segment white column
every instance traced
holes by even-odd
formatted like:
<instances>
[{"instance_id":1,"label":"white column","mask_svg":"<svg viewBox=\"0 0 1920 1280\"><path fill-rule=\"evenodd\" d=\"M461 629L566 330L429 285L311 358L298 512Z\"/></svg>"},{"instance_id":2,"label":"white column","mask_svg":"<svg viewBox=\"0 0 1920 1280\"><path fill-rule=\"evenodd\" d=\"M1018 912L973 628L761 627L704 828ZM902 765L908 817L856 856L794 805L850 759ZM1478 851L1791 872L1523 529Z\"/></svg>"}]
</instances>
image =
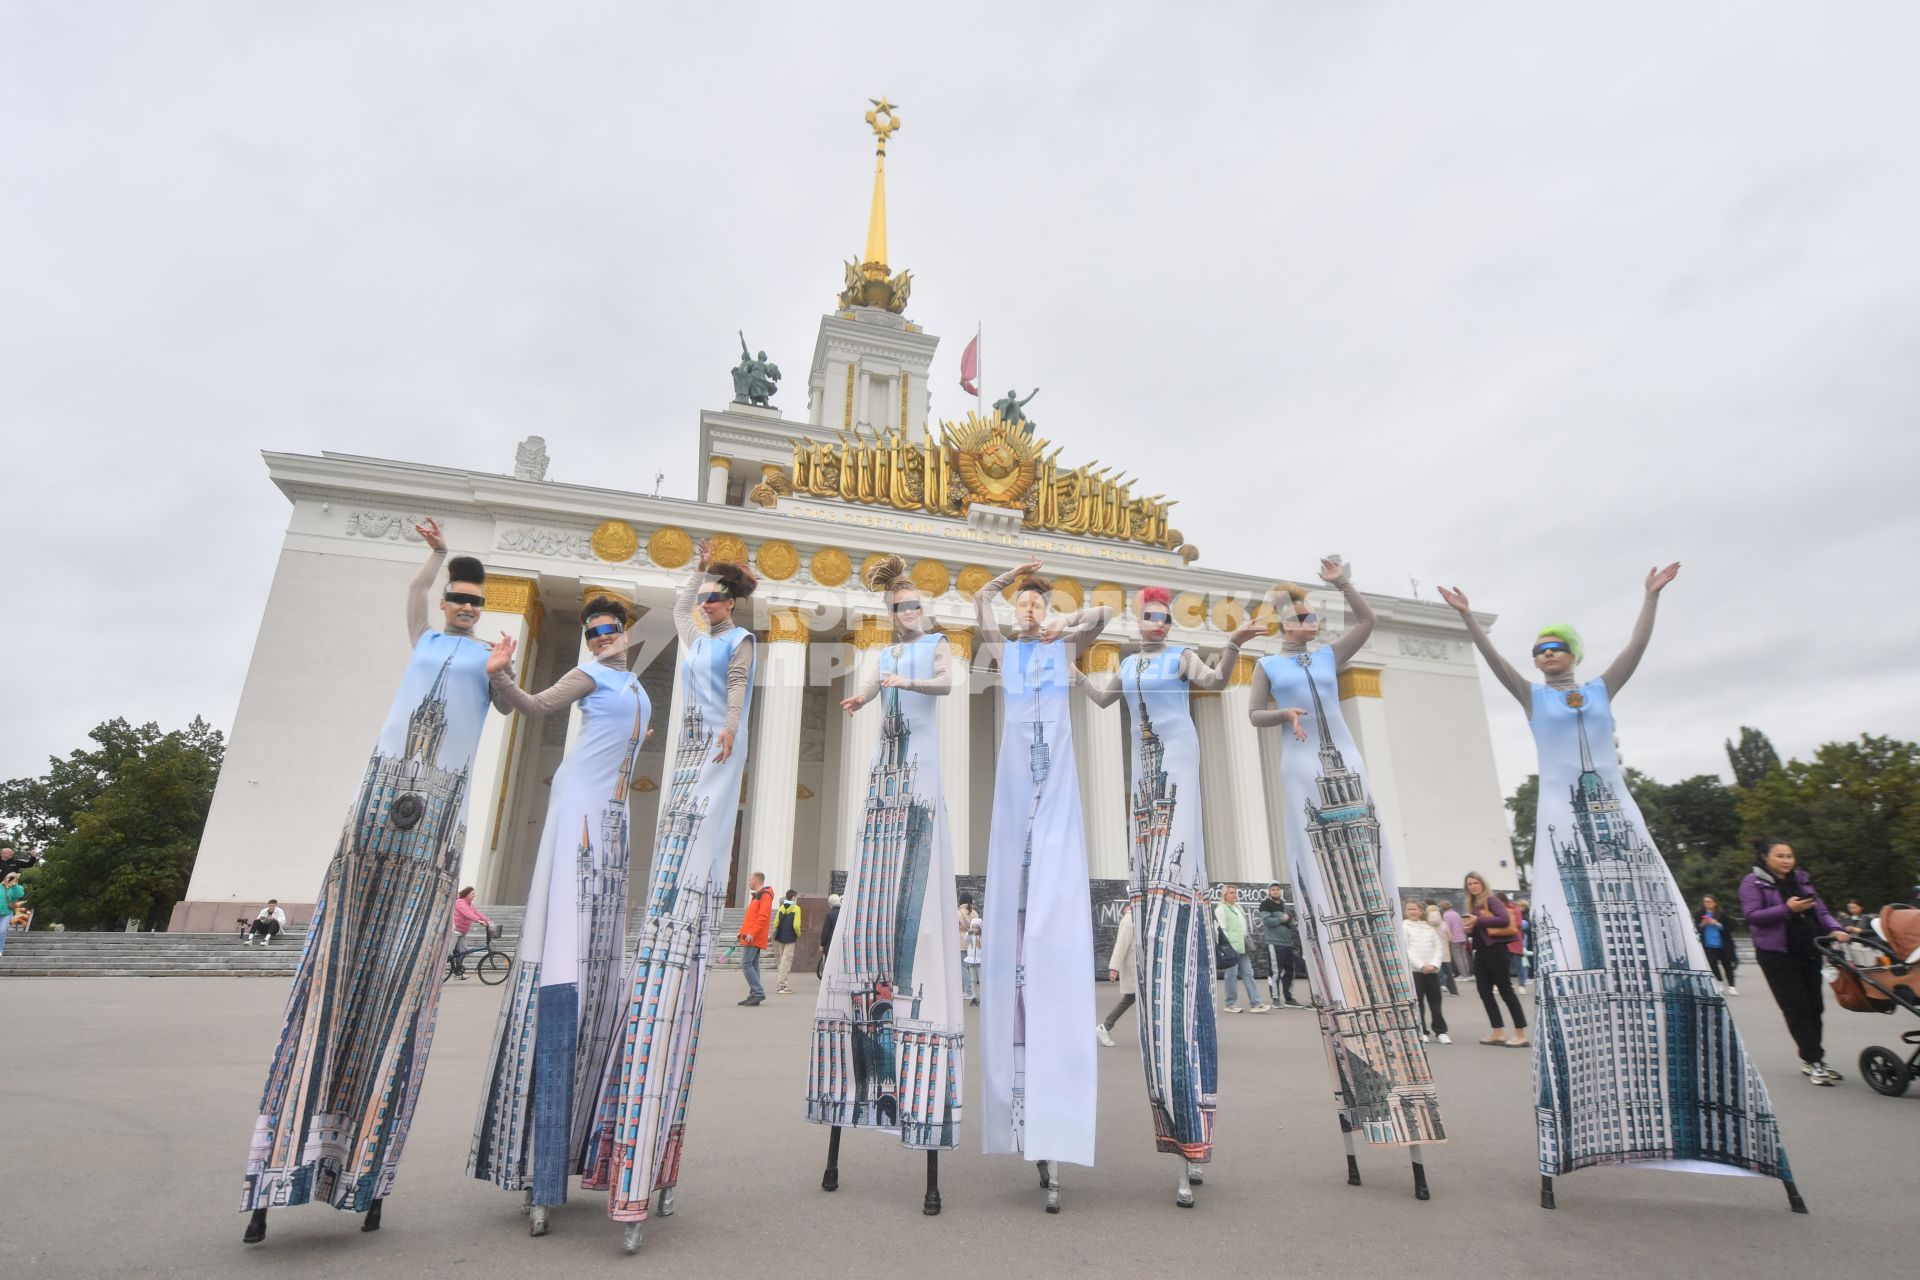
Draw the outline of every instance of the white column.
<instances>
[{"instance_id":1,"label":"white column","mask_svg":"<svg viewBox=\"0 0 1920 1280\"><path fill-rule=\"evenodd\" d=\"M1383 670L1350 666L1340 674L1341 711L1366 763L1369 785L1385 837L1392 854L1396 879L1403 886L1409 883L1409 847L1397 790L1396 773L1382 691Z\"/></svg>"},{"instance_id":2,"label":"white column","mask_svg":"<svg viewBox=\"0 0 1920 1280\"><path fill-rule=\"evenodd\" d=\"M802 706L807 676L806 622L798 609L771 609L768 630L758 662L763 674L755 691L759 719L750 743L750 774L748 792L747 872L763 871L778 894L793 886L793 865Z\"/></svg>"},{"instance_id":3,"label":"white column","mask_svg":"<svg viewBox=\"0 0 1920 1280\"><path fill-rule=\"evenodd\" d=\"M970 627L942 627L950 646L951 691L937 702L936 718L941 756L941 779L955 874L968 874L971 870L971 807L969 801L971 746L971 670L974 634Z\"/></svg>"},{"instance_id":4,"label":"white column","mask_svg":"<svg viewBox=\"0 0 1920 1280\"><path fill-rule=\"evenodd\" d=\"M713 455L708 461L709 472L706 493L706 501L711 504L726 504L729 483L731 459L720 455Z\"/></svg>"},{"instance_id":5,"label":"white column","mask_svg":"<svg viewBox=\"0 0 1920 1280\"><path fill-rule=\"evenodd\" d=\"M1234 801L1228 770L1224 766L1228 751L1223 702L1219 694L1196 691L1192 697L1192 712L1199 740L1204 839L1206 844L1207 873L1211 881L1218 882L1240 878L1237 832L1231 815Z\"/></svg>"},{"instance_id":6,"label":"white column","mask_svg":"<svg viewBox=\"0 0 1920 1280\"><path fill-rule=\"evenodd\" d=\"M1243 654L1237 661L1229 683L1220 696L1227 750L1224 763L1228 781L1231 824L1238 850L1236 878L1254 883L1279 878L1269 833L1259 732L1248 720L1254 659Z\"/></svg>"},{"instance_id":7,"label":"white column","mask_svg":"<svg viewBox=\"0 0 1920 1280\"><path fill-rule=\"evenodd\" d=\"M831 865L833 869L850 869L852 851L863 833L865 809L873 759L878 746L882 714L879 698L875 698L846 720L842 727L842 766L837 788L837 822L838 842ZM862 617L851 639L859 659L850 669L840 698L857 693L878 657L877 648L891 641L891 625L880 618Z\"/></svg>"},{"instance_id":8,"label":"white column","mask_svg":"<svg viewBox=\"0 0 1920 1280\"><path fill-rule=\"evenodd\" d=\"M1125 879L1128 875L1128 827L1126 811L1121 708L1118 700L1103 709L1076 691L1071 700L1090 878ZM1118 645L1102 642L1092 647L1082 662L1088 675L1115 673L1120 655Z\"/></svg>"},{"instance_id":9,"label":"white column","mask_svg":"<svg viewBox=\"0 0 1920 1280\"><path fill-rule=\"evenodd\" d=\"M513 755L527 731L521 715L503 715L489 709L469 774L467 827L459 869L459 886L477 885L492 872L492 858L511 833L504 801L510 789ZM533 579L495 575L485 585L486 605L475 625L474 636L491 642L504 632L516 643L515 671L524 688L535 658L533 641L543 612L537 584Z\"/></svg>"}]
</instances>

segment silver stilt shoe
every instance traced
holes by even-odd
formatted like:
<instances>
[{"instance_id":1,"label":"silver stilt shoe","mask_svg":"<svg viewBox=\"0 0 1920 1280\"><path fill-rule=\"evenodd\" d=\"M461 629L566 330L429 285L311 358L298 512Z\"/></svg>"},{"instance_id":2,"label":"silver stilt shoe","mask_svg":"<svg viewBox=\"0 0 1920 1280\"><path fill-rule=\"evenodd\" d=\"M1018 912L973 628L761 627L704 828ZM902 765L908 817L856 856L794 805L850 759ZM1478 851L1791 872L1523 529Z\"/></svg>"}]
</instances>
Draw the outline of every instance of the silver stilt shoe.
<instances>
[{"instance_id":1,"label":"silver stilt shoe","mask_svg":"<svg viewBox=\"0 0 1920 1280\"><path fill-rule=\"evenodd\" d=\"M527 1214L529 1235L535 1237L543 1236L548 1232L549 1218L548 1207L543 1205L529 1205Z\"/></svg>"},{"instance_id":2,"label":"silver stilt shoe","mask_svg":"<svg viewBox=\"0 0 1920 1280\"><path fill-rule=\"evenodd\" d=\"M1046 1212L1050 1214L1059 1214L1061 1206L1061 1180L1057 1162L1050 1162L1046 1167L1048 1175L1046 1202Z\"/></svg>"},{"instance_id":3,"label":"silver stilt shoe","mask_svg":"<svg viewBox=\"0 0 1920 1280\"><path fill-rule=\"evenodd\" d=\"M642 1236L644 1223L636 1221L626 1224L622 1237L622 1246L623 1252L630 1255L638 1252L642 1242Z\"/></svg>"},{"instance_id":4,"label":"silver stilt shoe","mask_svg":"<svg viewBox=\"0 0 1920 1280\"><path fill-rule=\"evenodd\" d=\"M1187 1181L1195 1186L1203 1185L1205 1181L1204 1173L1205 1165L1193 1162L1187 1162Z\"/></svg>"},{"instance_id":5,"label":"silver stilt shoe","mask_svg":"<svg viewBox=\"0 0 1920 1280\"><path fill-rule=\"evenodd\" d=\"M675 1194L675 1188L669 1187L661 1190L659 1194L659 1202L658 1212L661 1217L672 1216L675 1210L674 1200Z\"/></svg>"},{"instance_id":6,"label":"silver stilt shoe","mask_svg":"<svg viewBox=\"0 0 1920 1280\"><path fill-rule=\"evenodd\" d=\"M1183 1165L1182 1172L1176 1194L1175 1202L1178 1207L1191 1208L1195 1202L1189 1167Z\"/></svg>"}]
</instances>

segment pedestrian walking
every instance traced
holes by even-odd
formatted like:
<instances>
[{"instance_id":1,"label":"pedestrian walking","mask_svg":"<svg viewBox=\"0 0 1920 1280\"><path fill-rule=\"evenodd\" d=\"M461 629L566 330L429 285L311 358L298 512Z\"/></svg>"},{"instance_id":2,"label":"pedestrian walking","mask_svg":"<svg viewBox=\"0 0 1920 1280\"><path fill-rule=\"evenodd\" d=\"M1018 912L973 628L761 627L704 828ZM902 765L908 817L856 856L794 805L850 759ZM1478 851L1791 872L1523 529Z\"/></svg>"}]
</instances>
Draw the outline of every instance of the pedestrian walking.
<instances>
[{"instance_id":1,"label":"pedestrian walking","mask_svg":"<svg viewBox=\"0 0 1920 1280\"><path fill-rule=\"evenodd\" d=\"M1268 985L1271 1004L1288 1009L1305 1007L1294 998L1292 987L1294 975L1297 936L1293 906L1286 900L1282 885L1276 881L1269 884L1266 895L1257 906L1269 966Z\"/></svg>"},{"instance_id":2,"label":"pedestrian walking","mask_svg":"<svg viewBox=\"0 0 1920 1280\"><path fill-rule=\"evenodd\" d=\"M961 958L962 998L973 1002L975 994L977 960L970 958L970 948L977 942L979 913L975 910L971 894L961 894L957 902L956 915L959 949Z\"/></svg>"},{"instance_id":3,"label":"pedestrian walking","mask_svg":"<svg viewBox=\"0 0 1920 1280\"><path fill-rule=\"evenodd\" d=\"M1696 922L1696 929L1713 975L1724 996L1738 996L1734 978L1738 962L1729 916L1713 895L1704 895Z\"/></svg>"},{"instance_id":4,"label":"pedestrian walking","mask_svg":"<svg viewBox=\"0 0 1920 1280\"><path fill-rule=\"evenodd\" d=\"M820 956L816 966L816 977L823 977L826 959L834 937L840 912L841 898L840 894L830 894L827 899L828 905L822 924L820 943Z\"/></svg>"},{"instance_id":5,"label":"pedestrian walking","mask_svg":"<svg viewBox=\"0 0 1920 1280\"><path fill-rule=\"evenodd\" d=\"M1822 961L1815 941L1823 934L1844 942L1851 937L1817 894L1807 873L1797 867L1796 851L1784 841L1767 837L1757 844L1760 860L1740 885L1742 912L1748 924L1758 964L1781 1011L1802 1060L1802 1071L1814 1085L1832 1086L1844 1078L1825 1063L1823 1047L1824 992L1821 974Z\"/></svg>"},{"instance_id":6,"label":"pedestrian walking","mask_svg":"<svg viewBox=\"0 0 1920 1280\"><path fill-rule=\"evenodd\" d=\"M1450 932L1447 927L1439 904L1433 899L1426 899L1424 912L1427 922L1435 931L1441 942L1442 947L1441 980L1448 996L1458 996L1457 979L1458 971L1453 963Z\"/></svg>"},{"instance_id":7,"label":"pedestrian walking","mask_svg":"<svg viewBox=\"0 0 1920 1280\"><path fill-rule=\"evenodd\" d=\"M1429 1043L1436 1034L1440 1044L1452 1044L1442 1006L1440 966L1446 953L1446 942L1440 931L1430 924L1423 906L1410 899L1405 905L1403 924L1406 951L1421 1019L1422 1040Z\"/></svg>"},{"instance_id":8,"label":"pedestrian walking","mask_svg":"<svg viewBox=\"0 0 1920 1280\"><path fill-rule=\"evenodd\" d=\"M764 1002L765 993L760 973L761 956L768 944L770 931L773 893L765 884L765 875L754 871L749 880L749 901L737 939L740 949L742 972L748 986L748 996L737 1003L746 1007L756 1007Z\"/></svg>"},{"instance_id":9,"label":"pedestrian walking","mask_svg":"<svg viewBox=\"0 0 1920 1280\"><path fill-rule=\"evenodd\" d=\"M1219 960L1228 961L1224 968L1225 990L1224 1012L1232 1014L1243 1012L1238 1003L1236 980L1245 987L1248 1010L1253 1013L1265 1013L1272 1007L1259 998L1256 978L1249 950L1246 918L1239 905L1236 886L1226 884L1214 912L1216 928L1227 947L1220 952Z\"/></svg>"},{"instance_id":10,"label":"pedestrian walking","mask_svg":"<svg viewBox=\"0 0 1920 1280\"><path fill-rule=\"evenodd\" d=\"M1504 899L1491 891L1478 873L1469 873L1463 882L1467 909L1465 918L1471 945L1476 985L1491 1026L1491 1035L1480 1044L1525 1047L1531 1043L1524 1033L1528 1022L1512 983L1510 942L1519 934L1513 911ZM1513 1018L1515 1036L1509 1040L1495 996L1497 992Z\"/></svg>"},{"instance_id":11,"label":"pedestrian walking","mask_svg":"<svg viewBox=\"0 0 1920 1280\"><path fill-rule=\"evenodd\" d=\"M1108 966L1108 978L1119 985L1120 998L1102 1021L1096 1024L1096 1037L1104 1047L1115 1047L1115 1042L1110 1033L1119 1020L1137 1000L1137 979L1135 974L1137 933L1131 903L1123 908Z\"/></svg>"},{"instance_id":12,"label":"pedestrian walking","mask_svg":"<svg viewBox=\"0 0 1920 1280\"><path fill-rule=\"evenodd\" d=\"M1449 958L1452 971L1450 979L1473 975L1471 950L1464 920L1450 899L1441 899L1438 904L1449 950ZM1450 994L1458 994L1457 986L1451 979L1448 984Z\"/></svg>"},{"instance_id":13,"label":"pedestrian walking","mask_svg":"<svg viewBox=\"0 0 1920 1280\"><path fill-rule=\"evenodd\" d=\"M795 994L788 980L797 948L802 935L803 911L797 900L797 891L789 888L774 915L772 938L775 951L777 994Z\"/></svg>"}]
</instances>

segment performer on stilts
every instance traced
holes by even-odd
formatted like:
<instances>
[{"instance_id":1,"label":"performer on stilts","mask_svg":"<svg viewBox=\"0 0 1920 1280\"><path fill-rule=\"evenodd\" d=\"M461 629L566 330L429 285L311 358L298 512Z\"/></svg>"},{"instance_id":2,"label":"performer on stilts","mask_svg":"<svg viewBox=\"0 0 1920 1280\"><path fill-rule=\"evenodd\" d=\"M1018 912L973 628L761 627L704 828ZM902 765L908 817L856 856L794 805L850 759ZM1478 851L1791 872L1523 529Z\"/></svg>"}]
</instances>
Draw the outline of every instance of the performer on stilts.
<instances>
[{"instance_id":1,"label":"performer on stilts","mask_svg":"<svg viewBox=\"0 0 1920 1280\"><path fill-rule=\"evenodd\" d=\"M611 1058L588 1142L583 1188L609 1190L609 1215L624 1225L623 1248L637 1252L652 1195L659 1191L659 1214L672 1214L713 940L730 873L734 826L746 758L754 652L753 636L734 619L738 603L752 594L757 580L743 565L712 561L712 543L701 541L695 566L675 597L674 618L680 644L680 715L668 747L671 783L659 812L644 919L628 976Z\"/></svg>"},{"instance_id":2,"label":"performer on stilts","mask_svg":"<svg viewBox=\"0 0 1920 1280\"><path fill-rule=\"evenodd\" d=\"M902 1145L928 1154L923 1213L939 1213L938 1153L958 1145L961 1113L964 1017L951 923L956 917L953 863L943 789L935 700L952 690L950 644L926 617L923 598L899 557L886 555L862 575L868 588L884 596L892 622L894 643L880 650L860 689L840 704L850 716L878 697L882 720L862 819L853 834L846 892L818 995L809 1068L806 1119L832 1126L823 1189L836 1190L841 1128L871 1128L898 1134Z\"/></svg>"},{"instance_id":3,"label":"performer on stilts","mask_svg":"<svg viewBox=\"0 0 1920 1280\"><path fill-rule=\"evenodd\" d=\"M484 604L485 569L474 557L454 557L440 602L444 630L429 629L426 594L447 556L438 523L430 519L414 527L431 552L407 589L405 616L412 655L321 886L255 1122L241 1208L252 1213L243 1238L249 1244L265 1239L268 1208L320 1201L364 1215L362 1231L379 1230L384 1200L392 1189L430 1049L466 832L470 770L489 706L489 671L509 660L472 634Z\"/></svg>"},{"instance_id":4,"label":"performer on stilts","mask_svg":"<svg viewBox=\"0 0 1920 1280\"><path fill-rule=\"evenodd\" d=\"M1131 720L1129 899L1139 943L1133 948L1135 985L1141 997L1138 1026L1157 1150L1182 1158L1175 1204L1190 1208L1211 1152L1217 1093L1217 1035L1211 992L1213 949L1203 828L1198 734L1190 713L1190 689L1213 690L1227 685L1243 644L1264 631L1254 622L1234 631L1211 666L1191 647L1167 643L1172 623L1170 590L1161 586L1141 589L1135 604L1141 648L1122 659L1117 673L1087 676L1077 683L1101 707L1123 699Z\"/></svg>"},{"instance_id":5,"label":"performer on stilts","mask_svg":"<svg viewBox=\"0 0 1920 1280\"><path fill-rule=\"evenodd\" d=\"M1342 713L1338 676L1372 633L1376 615L1337 556L1321 560L1321 579L1341 591L1352 622L1331 645L1312 647L1321 625L1303 586L1280 583L1267 596L1278 616L1283 647L1258 663L1251 686L1251 720L1257 726L1273 725L1286 715L1279 707L1307 708L1311 722L1303 727L1297 719L1281 758L1289 859L1303 925L1302 938L1346 1149L1349 1184L1360 1184L1355 1135L1372 1145L1407 1147L1411 1158L1417 1200L1430 1198L1421 1147L1446 1140L1425 1048L1401 931L1397 878L1361 756Z\"/></svg>"},{"instance_id":6,"label":"performer on stilts","mask_svg":"<svg viewBox=\"0 0 1920 1280\"><path fill-rule=\"evenodd\" d=\"M1651 637L1659 594L1677 575L1678 563L1648 572L1640 614L1628 645L1600 677L1582 683L1573 676L1585 647L1573 627L1549 626L1539 632L1531 652L1545 683L1532 683L1501 656L1458 588L1443 589L1496 678L1526 710L1539 756L1538 824L1531 882L1535 969L1534 1086L1543 1208L1554 1208L1553 1178L1587 1166L1633 1164L1690 1172L1768 1176L1783 1181L1793 1212L1807 1211L1794 1183L1773 1106L1713 979L1690 912L1627 787L1614 745L1613 700L1636 668Z\"/></svg>"},{"instance_id":7,"label":"performer on stilts","mask_svg":"<svg viewBox=\"0 0 1920 1280\"><path fill-rule=\"evenodd\" d=\"M1094 1017L1091 912L1081 806L1068 701L1074 660L1092 647L1112 613L1101 605L1049 620L1048 602L1052 587L1035 559L987 583L974 597L980 631L999 668L1004 698L1004 728L997 760L983 929L985 946L981 1026L984 1152L1019 1152L1037 1163L1049 1214L1060 1210L1060 1161L1093 1165L1097 1057L1088 1028ZM995 612L995 597L1014 584L1014 633L1004 634Z\"/></svg>"},{"instance_id":8,"label":"performer on stilts","mask_svg":"<svg viewBox=\"0 0 1920 1280\"><path fill-rule=\"evenodd\" d=\"M539 695L522 691L507 668L491 677L495 701L532 718L563 714L577 702L583 710L579 733L554 776L524 923L499 1016L467 1168L468 1174L508 1190L525 1190L530 1235L546 1234L550 1207L565 1203L569 1176L585 1172L587 1138L627 992L621 984L629 879L628 796L637 755L649 731L651 701L627 663L629 608L618 600L599 596L587 602L582 618L585 644L594 660L571 670ZM512 656L514 643L505 636L495 648Z\"/></svg>"}]
</instances>

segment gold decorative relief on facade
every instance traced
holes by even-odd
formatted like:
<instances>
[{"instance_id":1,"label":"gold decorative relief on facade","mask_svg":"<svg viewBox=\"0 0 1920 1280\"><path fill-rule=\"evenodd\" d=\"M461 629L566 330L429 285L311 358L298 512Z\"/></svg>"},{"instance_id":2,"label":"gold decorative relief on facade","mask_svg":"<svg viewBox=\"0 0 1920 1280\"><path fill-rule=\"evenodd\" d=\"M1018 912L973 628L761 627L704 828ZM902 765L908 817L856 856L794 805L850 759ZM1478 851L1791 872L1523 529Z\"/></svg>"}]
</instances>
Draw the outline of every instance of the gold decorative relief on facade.
<instances>
[{"instance_id":1,"label":"gold decorative relief on facade","mask_svg":"<svg viewBox=\"0 0 1920 1280\"><path fill-rule=\"evenodd\" d=\"M940 627L941 632L947 639L954 656L970 663L973 657L975 648L975 637L972 627Z\"/></svg>"},{"instance_id":2,"label":"gold decorative relief on facade","mask_svg":"<svg viewBox=\"0 0 1920 1280\"><path fill-rule=\"evenodd\" d=\"M776 539L763 542L755 553L755 563L760 574L768 579L784 581L793 577L799 566L799 554L794 545L783 540Z\"/></svg>"},{"instance_id":3,"label":"gold decorative relief on facade","mask_svg":"<svg viewBox=\"0 0 1920 1280\"><path fill-rule=\"evenodd\" d=\"M1121 655L1120 647L1114 643L1102 641L1095 644L1084 654L1079 663L1082 670L1090 675L1117 672Z\"/></svg>"},{"instance_id":4,"label":"gold decorative relief on facade","mask_svg":"<svg viewBox=\"0 0 1920 1280\"><path fill-rule=\"evenodd\" d=\"M736 534L728 533L719 533L712 536L712 557L714 561L742 564L746 564L748 560L748 547L744 540Z\"/></svg>"},{"instance_id":5,"label":"gold decorative relief on facade","mask_svg":"<svg viewBox=\"0 0 1920 1280\"><path fill-rule=\"evenodd\" d=\"M1205 625L1206 611L1206 601L1203 595L1193 592L1183 592L1173 598L1171 611L1175 625L1184 628L1199 628Z\"/></svg>"},{"instance_id":6,"label":"gold decorative relief on facade","mask_svg":"<svg viewBox=\"0 0 1920 1280\"><path fill-rule=\"evenodd\" d=\"M958 577L958 588L961 593L969 597L974 595L997 575L980 565L966 565L960 571Z\"/></svg>"},{"instance_id":7,"label":"gold decorative relief on facade","mask_svg":"<svg viewBox=\"0 0 1920 1280\"><path fill-rule=\"evenodd\" d=\"M1124 614L1127 604L1127 593L1120 585L1110 582L1102 582L1095 585L1089 594L1088 603L1095 606L1102 606L1112 609L1116 617Z\"/></svg>"},{"instance_id":8,"label":"gold decorative relief on facade","mask_svg":"<svg viewBox=\"0 0 1920 1280\"><path fill-rule=\"evenodd\" d=\"M686 565L692 559L693 545L691 537L685 530L669 526L658 529L649 537L647 545L648 558L657 566L670 569Z\"/></svg>"},{"instance_id":9,"label":"gold decorative relief on facade","mask_svg":"<svg viewBox=\"0 0 1920 1280\"><path fill-rule=\"evenodd\" d=\"M589 544L592 551L599 558L610 563L624 563L634 555L639 543L638 536L633 526L622 520L608 519L596 526L590 535Z\"/></svg>"},{"instance_id":10,"label":"gold decorative relief on facade","mask_svg":"<svg viewBox=\"0 0 1920 1280\"><path fill-rule=\"evenodd\" d=\"M910 575L915 585L925 596L936 597L944 595L951 585L951 574L946 564L938 559L920 559L913 565Z\"/></svg>"},{"instance_id":11,"label":"gold decorative relief on facade","mask_svg":"<svg viewBox=\"0 0 1920 1280\"><path fill-rule=\"evenodd\" d=\"M784 607L771 610L769 614L766 637L769 642L806 644L809 638L806 611L796 608Z\"/></svg>"},{"instance_id":12,"label":"gold decorative relief on facade","mask_svg":"<svg viewBox=\"0 0 1920 1280\"><path fill-rule=\"evenodd\" d=\"M851 562L846 552L836 547L826 547L814 553L811 559L811 573L815 582L823 586L836 587L845 583L851 575Z\"/></svg>"},{"instance_id":13,"label":"gold decorative relief on facade","mask_svg":"<svg viewBox=\"0 0 1920 1280\"><path fill-rule=\"evenodd\" d=\"M894 638L892 627L886 619L871 615L859 615L855 629L848 635L848 640L858 649L864 650L893 644Z\"/></svg>"},{"instance_id":14,"label":"gold decorative relief on facade","mask_svg":"<svg viewBox=\"0 0 1920 1280\"><path fill-rule=\"evenodd\" d=\"M1238 686L1251 684L1253 675L1258 665L1259 659L1251 654L1242 653L1237 655L1234 667L1230 675L1230 684Z\"/></svg>"},{"instance_id":15,"label":"gold decorative relief on facade","mask_svg":"<svg viewBox=\"0 0 1920 1280\"><path fill-rule=\"evenodd\" d=\"M1224 632L1233 632L1245 621L1247 614L1244 603L1231 597L1222 596L1215 599L1210 610L1210 619L1213 627Z\"/></svg>"},{"instance_id":16,"label":"gold decorative relief on facade","mask_svg":"<svg viewBox=\"0 0 1920 1280\"><path fill-rule=\"evenodd\" d=\"M1381 672L1378 668L1347 667L1338 673L1338 693L1341 700L1358 697L1373 698L1383 698Z\"/></svg>"},{"instance_id":17,"label":"gold decorative relief on facade","mask_svg":"<svg viewBox=\"0 0 1920 1280\"><path fill-rule=\"evenodd\" d=\"M1084 605L1085 593L1082 584L1074 578L1062 576L1054 578L1053 607L1062 612L1068 612L1079 609Z\"/></svg>"},{"instance_id":18,"label":"gold decorative relief on facade","mask_svg":"<svg viewBox=\"0 0 1920 1280\"><path fill-rule=\"evenodd\" d=\"M534 579L489 573L484 588L485 610L520 615L531 615L540 605L538 584Z\"/></svg>"}]
</instances>

